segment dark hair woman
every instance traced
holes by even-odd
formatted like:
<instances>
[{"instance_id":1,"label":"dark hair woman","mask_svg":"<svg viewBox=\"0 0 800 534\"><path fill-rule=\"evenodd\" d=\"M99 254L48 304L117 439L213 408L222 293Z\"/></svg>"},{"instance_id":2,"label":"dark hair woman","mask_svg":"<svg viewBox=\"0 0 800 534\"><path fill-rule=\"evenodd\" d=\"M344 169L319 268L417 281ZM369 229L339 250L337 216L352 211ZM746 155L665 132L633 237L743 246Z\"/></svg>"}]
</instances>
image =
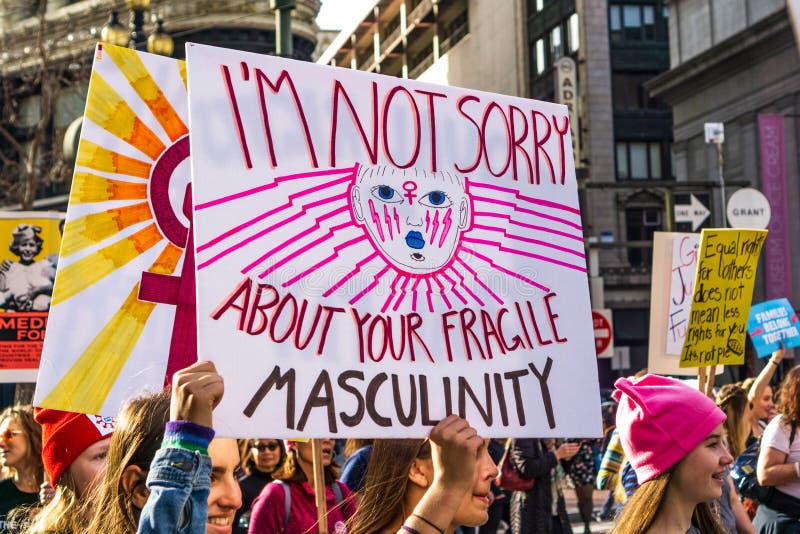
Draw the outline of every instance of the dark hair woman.
<instances>
[{"instance_id":1,"label":"dark hair woman","mask_svg":"<svg viewBox=\"0 0 800 534\"><path fill-rule=\"evenodd\" d=\"M287 441L287 457L283 463L272 475L276 482L267 484L253 503L248 533L261 534L280 532L287 534L300 534L316 530L317 518L313 472L312 444L309 442ZM328 532L337 532L337 525L345 523L355 512L355 504L346 485L336 480L338 469L333 460L333 442L330 438L321 440L327 513ZM286 508L290 510L287 518Z\"/></svg>"},{"instance_id":2,"label":"dark hair woman","mask_svg":"<svg viewBox=\"0 0 800 534\"><path fill-rule=\"evenodd\" d=\"M284 461L287 456L283 440L267 438L241 440L240 454L245 475L238 479L242 494L242 506L236 513L233 532L237 534L246 534L249 525L251 513L251 507L254 500L268 483L274 480L272 475Z\"/></svg>"},{"instance_id":3,"label":"dark hair woman","mask_svg":"<svg viewBox=\"0 0 800 534\"><path fill-rule=\"evenodd\" d=\"M398 533L403 534L451 534L457 526L478 526L487 522L491 482L497 474L497 467L488 452L487 444L465 420L454 416L448 416L433 428L429 439L407 439L375 440L364 488L360 495L359 512L350 530L350 534Z\"/></svg>"},{"instance_id":4,"label":"dark hair woman","mask_svg":"<svg viewBox=\"0 0 800 534\"><path fill-rule=\"evenodd\" d=\"M780 386L778 394L778 415L767 425L762 435L757 470L758 483L763 486L774 486L773 498L759 505L753 524L757 533L800 533L800 437L796 435L800 426L800 366L795 366L787 374Z\"/></svg>"},{"instance_id":5,"label":"dark hair woman","mask_svg":"<svg viewBox=\"0 0 800 534\"><path fill-rule=\"evenodd\" d=\"M34 419L32 406L28 405L16 405L5 409L0 414L0 463L11 475L0 482L0 533L20 531L24 522L30 517L25 507L35 507L39 501L39 487L43 480L44 475L42 458L41 427Z\"/></svg>"}]
</instances>

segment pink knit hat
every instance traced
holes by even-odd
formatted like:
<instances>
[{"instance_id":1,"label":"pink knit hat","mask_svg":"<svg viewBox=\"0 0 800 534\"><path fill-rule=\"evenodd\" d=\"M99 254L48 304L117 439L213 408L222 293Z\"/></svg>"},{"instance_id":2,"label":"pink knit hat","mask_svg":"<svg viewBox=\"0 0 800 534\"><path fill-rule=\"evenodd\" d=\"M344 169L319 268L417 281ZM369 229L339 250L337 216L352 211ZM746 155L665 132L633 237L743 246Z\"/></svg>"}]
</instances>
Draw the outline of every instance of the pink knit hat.
<instances>
[{"instance_id":1,"label":"pink knit hat","mask_svg":"<svg viewBox=\"0 0 800 534\"><path fill-rule=\"evenodd\" d=\"M616 417L617 427L625 453L636 473L639 485L656 477L678 462L696 446L702 442L718 425L725 421L726 415L712 400L697 390L678 380L650 374L637 379L621 378L615 382L613 397L619 404Z\"/></svg>"}]
</instances>

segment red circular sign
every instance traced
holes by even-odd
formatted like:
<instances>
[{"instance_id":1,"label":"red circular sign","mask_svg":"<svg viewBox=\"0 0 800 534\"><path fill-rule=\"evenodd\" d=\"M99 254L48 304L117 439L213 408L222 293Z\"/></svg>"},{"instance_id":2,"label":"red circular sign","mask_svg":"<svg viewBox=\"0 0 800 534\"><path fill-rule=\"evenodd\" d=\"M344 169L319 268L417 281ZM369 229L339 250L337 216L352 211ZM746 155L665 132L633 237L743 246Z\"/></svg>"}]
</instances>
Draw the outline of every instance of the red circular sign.
<instances>
[{"instance_id":1,"label":"red circular sign","mask_svg":"<svg viewBox=\"0 0 800 534\"><path fill-rule=\"evenodd\" d=\"M611 345L613 333L610 321L605 316L598 312L593 310L592 313L593 327L595 339L596 352L599 356Z\"/></svg>"}]
</instances>

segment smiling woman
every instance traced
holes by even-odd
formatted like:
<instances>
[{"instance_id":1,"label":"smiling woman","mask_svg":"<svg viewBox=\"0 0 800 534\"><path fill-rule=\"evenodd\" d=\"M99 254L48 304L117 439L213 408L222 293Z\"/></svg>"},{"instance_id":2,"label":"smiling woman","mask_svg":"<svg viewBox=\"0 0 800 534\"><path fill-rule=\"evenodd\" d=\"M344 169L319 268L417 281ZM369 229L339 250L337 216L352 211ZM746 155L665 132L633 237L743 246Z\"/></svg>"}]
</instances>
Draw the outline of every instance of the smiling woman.
<instances>
[{"instance_id":1,"label":"smiling woman","mask_svg":"<svg viewBox=\"0 0 800 534\"><path fill-rule=\"evenodd\" d=\"M646 533L685 534L721 534L725 533L707 503L721 497L727 469L733 460L725 445L724 414L709 397L677 380L649 374L637 379L620 378L615 384L614 398L618 401L617 427L625 453L638 478L640 484L618 517L612 534L642 534Z\"/></svg>"}]
</instances>

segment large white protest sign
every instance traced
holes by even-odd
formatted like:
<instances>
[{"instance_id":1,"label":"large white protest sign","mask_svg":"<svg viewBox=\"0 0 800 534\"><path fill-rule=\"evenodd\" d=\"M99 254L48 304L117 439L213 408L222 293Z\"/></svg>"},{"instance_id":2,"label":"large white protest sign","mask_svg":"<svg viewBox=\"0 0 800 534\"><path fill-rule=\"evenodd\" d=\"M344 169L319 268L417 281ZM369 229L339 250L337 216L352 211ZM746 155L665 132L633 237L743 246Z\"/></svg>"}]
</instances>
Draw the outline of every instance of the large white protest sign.
<instances>
[{"instance_id":1,"label":"large white protest sign","mask_svg":"<svg viewBox=\"0 0 800 534\"><path fill-rule=\"evenodd\" d=\"M600 436L598 383L581 223L566 107L557 105L192 44L187 47L198 279L198 348L200 358L213 360L226 380L226 394L215 414L215 427L221 435L252 435L254 429L267 429L272 436L424 436L435 422L450 413L463 415L486 436Z\"/></svg>"}]
</instances>

